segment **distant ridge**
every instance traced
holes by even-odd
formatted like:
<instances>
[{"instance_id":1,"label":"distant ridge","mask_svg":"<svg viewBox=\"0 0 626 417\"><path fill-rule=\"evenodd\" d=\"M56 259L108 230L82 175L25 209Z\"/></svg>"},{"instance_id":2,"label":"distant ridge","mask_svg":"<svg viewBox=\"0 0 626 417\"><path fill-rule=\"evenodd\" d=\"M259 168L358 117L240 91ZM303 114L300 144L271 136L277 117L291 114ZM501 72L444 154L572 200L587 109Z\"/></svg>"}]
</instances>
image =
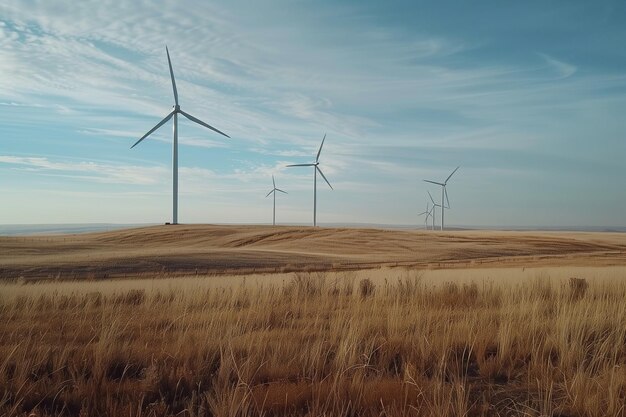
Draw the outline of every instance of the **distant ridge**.
<instances>
[{"instance_id":1,"label":"distant ridge","mask_svg":"<svg viewBox=\"0 0 626 417\"><path fill-rule=\"evenodd\" d=\"M153 278L174 276L353 270L400 266L415 269L427 269L501 266L603 266L626 265L626 234L616 233L551 232L466 230L441 232L379 228L246 225L201 225L181 224L176 226L151 226L98 231L90 233L48 234L14 237L0 236L0 279L99 279L137 277ZM73 230L86 231L84 225ZM116 225L98 225L106 229ZM55 226L57 232L62 228Z\"/></svg>"},{"instance_id":2,"label":"distant ridge","mask_svg":"<svg viewBox=\"0 0 626 417\"><path fill-rule=\"evenodd\" d=\"M119 230L158 225L157 223L137 223L129 224L107 223L69 223L65 224L16 224L0 225L0 236L13 236L65 234L74 234L94 232ZM449 231L478 230L523 231L584 232L595 232L626 233L626 226L503 226L481 226L449 225L445 227ZM423 225L371 223L337 223L320 223L319 227L390 229L397 230L423 230ZM212 223L216 225L237 225L248 226L252 225L267 226L263 223ZM306 223L287 223L278 225L287 226L310 226ZM197 223L189 223L192 225Z\"/></svg>"},{"instance_id":3,"label":"distant ridge","mask_svg":"<svg viewBox=\"0 0 626 417\"><path fill-rule=\"evenodd\" d=\"M626 226L503 226L459 225L446 225L446 231L480 230L507 231L549 231L596 232L626 232ZM424 230L423 224L416 225L398 224L358 223L318 223L322 227L360 228L398 229L409 230Z\"/></svg>"},{"instance_id":4,"label":"distant ridge","mask_svg":"<svg viewBox=\"0 0 626 417\"><path fill-rule=\"evenodd\" d=\"M0 225L0 236L9 236L51 234L74 234L104 231L110 231L154 225L153 223L139 224L123 224L101 223L87 223L83 224L26 224Z\"/></svg>"}]
</instances>

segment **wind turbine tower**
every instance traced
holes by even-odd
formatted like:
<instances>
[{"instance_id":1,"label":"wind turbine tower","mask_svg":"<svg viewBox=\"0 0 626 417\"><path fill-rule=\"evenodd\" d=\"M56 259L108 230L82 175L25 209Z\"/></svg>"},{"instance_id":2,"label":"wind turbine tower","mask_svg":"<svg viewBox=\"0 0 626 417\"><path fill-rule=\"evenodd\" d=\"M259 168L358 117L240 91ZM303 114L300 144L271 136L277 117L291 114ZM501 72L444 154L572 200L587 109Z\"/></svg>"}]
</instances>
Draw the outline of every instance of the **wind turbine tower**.
<instances>
[{"instance_id":1,"label":"wind turbine tower","mask_svg":"<svg viewBox=\"0 0 626 417\"><path fill-rule=\"evenodd\" d=\"M175 103L171 112L167 114L163 120L162 120L130 147L132 149L147 137L173 118L173 136L172 159L172 183L173 191L172 214L172 224L178 224L178 114L181 114L190 120L200 125L216 132L226 137L231 138L228 135L180 109L175 79L168 49L166 45L166 51L171 79Z\"/></svg>"}]
</instances>

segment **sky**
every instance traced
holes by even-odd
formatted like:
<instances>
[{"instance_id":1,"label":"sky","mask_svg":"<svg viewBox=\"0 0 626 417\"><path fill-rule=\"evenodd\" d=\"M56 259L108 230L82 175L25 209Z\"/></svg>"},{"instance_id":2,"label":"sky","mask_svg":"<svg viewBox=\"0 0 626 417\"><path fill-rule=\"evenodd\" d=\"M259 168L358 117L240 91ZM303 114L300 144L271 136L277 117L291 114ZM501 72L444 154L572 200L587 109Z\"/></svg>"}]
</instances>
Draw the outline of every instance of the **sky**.
<instances>
[{"instance_id":1,"label":"sky","mask_svg":"<svg viewBox=\"0 0 626 417\"><path fill-rule=\"evenodd\" d=\"M371 1L108 1L4 0L0 6L0 224L65 223L161 223L172 219L171 121L132 150L130 146L171 111L174 102L164 46L169 48L182 109L232 136L230 140L182 118L179 122L179 222L184 223L269 223L272 215L272 174L280 188L289 193L277 195L277 222L304 225L312 222L313 176L312 168L288 168L284 165L313 162L323 135L327 134L319 165L335 190L318 180L318 223L422 224L429 190L438 201L441 191L422 180L442 181L458 166L462 166L448 183L451 210L446 211L446 224L463 226L626 226L626 47L626 4L622 1L529 1L525 2Z\"/></svg>"}]
</instances>

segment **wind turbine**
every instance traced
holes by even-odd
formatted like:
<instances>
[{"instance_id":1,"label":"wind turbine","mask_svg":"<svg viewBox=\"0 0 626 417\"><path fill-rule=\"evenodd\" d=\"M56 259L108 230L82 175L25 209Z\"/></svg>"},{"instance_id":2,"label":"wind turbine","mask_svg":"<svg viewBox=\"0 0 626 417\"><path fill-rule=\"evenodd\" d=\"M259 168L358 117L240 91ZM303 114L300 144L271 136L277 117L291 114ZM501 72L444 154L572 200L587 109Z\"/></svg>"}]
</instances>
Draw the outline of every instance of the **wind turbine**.
<instances>
[{"instance_id":1,"label":"wind turbine","mask_svg":"<svg viewBox=\"0 0 626 417\"><path fill-rule=\"evenodd\" d=\"M433 222L431 230L435 230L435 218L434 214L435 210L435 206L433 205L431 208L430 215L432 219L432 223Z\"/></svg>"},{"instance_id":2,"label":"wind turbine","mask_svg":"<svg viewBox=\"0 0 626 417\"><path fill-rule=\"evenodd\" d=\"M326 134L325 134L322 141L319 149L314 163L304 164L297 164L287 165L287 167L314 166L314 203L313 218L313 222L314 228L316 225L316 192L317 176L317 172L319 172L323 179L324 179L331 189L333 189L332 185L329 182L319 167L319 159L322 148L325 140Z\"/></svg>"},{"instance_id":3,"label":"wind turbine","mask_svg":"<svg viewBox=\"0 0 626 417\"><path fill-rule=\"evenodd\" d=\"M450 209L449 201L446 188L447 183L453 175L461 166L457 166L457 167L447 178L443 183L433 181L429 180L423 180L426 182L432 183L438 185L442 187L441 208L441 230L444 230L444 215L445 209ZM445 206L444 201L444 195L447 202L447 206Z\"/></svg>"},{"instance_id":4,"label":"wind turbine","mask_svg":"<svg viewBox=\"0 0 626 417\"><path fill-rule=\"evenodd\" d=\"M214 131L226 137L231 138L228 135L187 113L180 108L175 80L169 53L166 45L166 51L173 90L175 104L172 111L162 120L138 140L138 141L130 147L133 148L167 122L173 117L173 136L172 159L173 208L172 220L172 224L177 224L178 212L178 114L181 114L190 120L198 124Z\"/></svg>"},{"instance_id":5,"label":"wind turbine","mask_svg":"<svg viewBox=\"0 0 626 417\"><path fill-rule=\"evenodd\" d=\"M266 196L266 199L270 194L274 193L273 200L273 225L275 226L276 201L276 191L287 194L287 192L277 188L276 187L274 176L272 174L273 188Z\"/></svg>"},{"instance_id":6,"label":"wind turbine","mask_svg":"<svg viewBox=\"0 0 626 417\"><path fill-rule=\"evenodd\" d=\"M428 222L429 216L433 215L432 214L432 210L434 209L434 205L430 210L429 208L429 204L427 201L426 211L425 211L417 215L419 216L426 215L424 223L425 229L426 230L428 230Z\"/></svg>"},{"instance_id":7,"label":"wind turbine","mask_svg":"<svg viewBox=\"0 0 626 417\"><path fill-rule=\"evenodd\" d=\"M435 202L432 196L428 190L427 192L433 204L432 209L432 230L435 230L436 209L436 207L441 207L443 212L444 207L442 205L435 203Z\"/></svg>"}]
</instances>

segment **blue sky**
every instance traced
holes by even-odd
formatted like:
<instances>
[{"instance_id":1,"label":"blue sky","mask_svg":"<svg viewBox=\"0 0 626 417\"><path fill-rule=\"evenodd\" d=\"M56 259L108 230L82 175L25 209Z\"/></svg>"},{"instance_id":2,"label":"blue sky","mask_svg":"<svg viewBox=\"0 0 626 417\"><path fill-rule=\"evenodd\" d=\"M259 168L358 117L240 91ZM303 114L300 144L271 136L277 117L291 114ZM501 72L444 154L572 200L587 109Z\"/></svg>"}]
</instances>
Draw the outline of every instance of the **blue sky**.
<instances>
[{"instance_id":1,"label":"blue sky","mask_svg":"<svg viewBox=\"0 0 626 417\"><path fill-rule=\"evenodd\" d=\"M277 221L304 224L312 219L312 171L283 167L287 164L312 162L324 132L328 135L320 161L334 191L318 183L318 222L358 222L396 224L422 224L416 215L425 209L429 187L422 179L442 180L459 164L461 168L448 185L452 209L445 214L447 224L502 226L626 226L626 137L626 5L619 1L442 2L304 1L226 2L80 1L6 1L0 5L0 223L159 223L171 219L171 125L167 125L131 151L130 146L172 109L173 100L164 47L169 45L182 109L233 136L228 140L181 118L179 222L271 222L271 174L289 195L278 195Z\"/></svg>"}]
</instances>

